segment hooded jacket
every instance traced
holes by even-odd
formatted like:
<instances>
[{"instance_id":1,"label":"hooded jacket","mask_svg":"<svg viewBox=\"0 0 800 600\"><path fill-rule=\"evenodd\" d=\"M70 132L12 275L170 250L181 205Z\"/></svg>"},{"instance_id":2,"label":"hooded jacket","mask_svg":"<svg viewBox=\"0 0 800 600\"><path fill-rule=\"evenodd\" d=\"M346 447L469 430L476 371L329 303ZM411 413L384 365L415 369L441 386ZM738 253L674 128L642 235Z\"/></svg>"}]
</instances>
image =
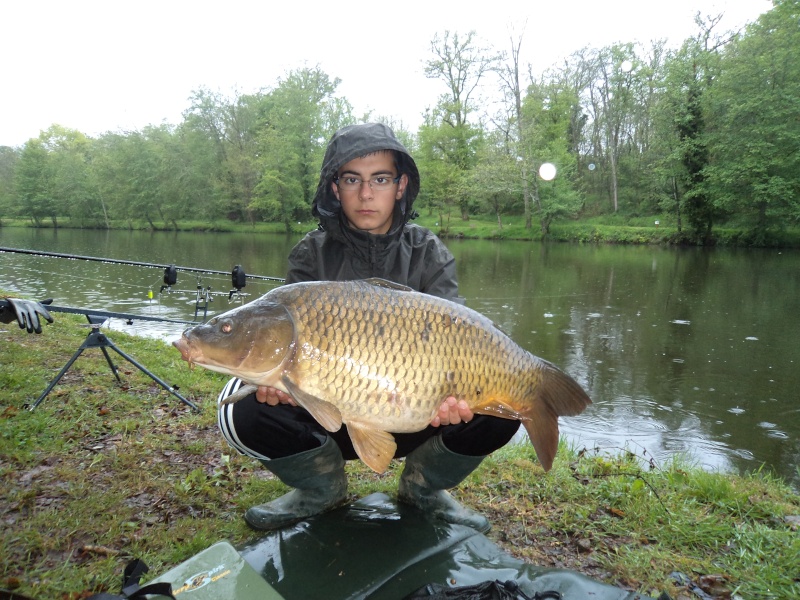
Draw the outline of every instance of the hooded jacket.
<instances>
[{"instance_id":1,"label":"hooded jacket","mask_svg":"<svg viewBox=\"0 0 800 600\"><path fill-rule=\"evenodd\" d=\"M320 228L306 235L290 252L286 283L305 281L340 281L380 277L428 294L459 301L455 264L452 254L432 232L409 222L415 215L413 204L420 190L420 176L414 160L389 127L379 122L349 126L337 131L328 143L312 208L312 214L319 219ZM396 202L391 229L385 234L376 235L352 229L347 224L331 185L341 167L352 160L382 150L394 150L399 174L407 174L408 182L403 197Z\"/></svg>"}]
</instances>

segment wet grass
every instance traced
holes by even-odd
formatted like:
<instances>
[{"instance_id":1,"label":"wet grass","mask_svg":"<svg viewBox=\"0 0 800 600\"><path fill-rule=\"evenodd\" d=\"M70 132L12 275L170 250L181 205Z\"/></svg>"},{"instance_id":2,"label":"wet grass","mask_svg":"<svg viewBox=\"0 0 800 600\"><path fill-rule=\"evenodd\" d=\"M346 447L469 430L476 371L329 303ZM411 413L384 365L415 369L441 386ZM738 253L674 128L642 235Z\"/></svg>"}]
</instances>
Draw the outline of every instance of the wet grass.
<instances>
[{"instance_id":1,"label":"wet grass","mask_svg":"<svg viewBox=\"0 0 800 600\"><path fill-rule=\"evenodd\" d=\"M240 517L248 506L275 498L287 490L255 461L231 453L216 430L214 399L226 378L201 369L189 370L174 349L160 341L111 333L116 344L202 407L197 414L128 363L114 356L123 384L117 384L99 349L87 349L35 412L26 410L89 333L81 317L59 314L41 335L29 335L12 324L0 326L0 587L39 599L78 599L98 591L118 591L123 567L132 557L143 558L156 576L222 538L239 545L255 537ZM666 590L675 598L697 598L699 590L713 598L800 598L800 496L785 483L763 472L740 476L706 472L679 461L659 466L627 452L613 455L562 446L553 469L545 475L528 444L508 446L487 459L454 494L461 501L487 515L494 525L490 537L512 554L542 566L569 568L612 584L654 595ZM394 494L402 465L395 460L387 473L378 476L356 461L347 465L353 499L378 491Z\"/></svg>"}]
</instances>

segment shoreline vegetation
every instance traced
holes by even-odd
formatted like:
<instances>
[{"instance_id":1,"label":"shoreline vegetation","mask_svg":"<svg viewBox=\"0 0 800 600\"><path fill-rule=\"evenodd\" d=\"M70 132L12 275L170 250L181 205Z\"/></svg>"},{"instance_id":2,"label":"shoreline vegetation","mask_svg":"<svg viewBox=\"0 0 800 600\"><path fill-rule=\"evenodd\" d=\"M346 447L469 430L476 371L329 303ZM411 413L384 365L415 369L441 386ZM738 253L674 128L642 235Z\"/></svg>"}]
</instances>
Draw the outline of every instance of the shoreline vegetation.
<instances>
[{"instance_id":1,"label":"shoreline vegetation","mask_svg":"<svg viewBox=\"0 0 800 600\"><path fill-rule=\"evenodd\" d=\"M81 316L58 313L41 335L26 334L15 323L0 326L0 523L0 588L33 598L77 600L101 591L118 592L124 565L134 557L146 560L153 578L223 538L238 546L257 536L241 518L246 507L281 496L288 489L254 461L231 452L217 431L215 399L226 378L208 370L187 368L176 350L162 341L114 332L114 342L202 408L196 413L128 363L115 358L123 384L117 384L101 352L89 349L78 359L35 411L26 411L85 338L87 327ZM571 569L607 583L656 597L664 590L675 600L783 598L800 597L800 494L765 469L743 474L706 472L677 457L667 464L656 464L644 450L577 448L562 442L552 471L544 473L529 443L509 445L491 456L453 494L462 502L486 514L493 526L489 537L509 553L539 566ZM378 476L356 460L347 464L351 499L381 491L394 496L403 462L394 460L388 472Z\"/></svg>"},{"instance_id":2,"label":"shoreline vegetation","mask_svg":"<svg viewBox=\"0 0 800 600\"><path fill-rule=\"evenodd\" d=\"M467 239L533 241L552 241L576 243L595 243L649 245L696 246L683 231L679 230L672 217L628 217L620 215L609 215L577 220L559 221L552 223L547 234L543 234L539 224L535 219L532 228L526 230L523 216L505 216L499 226L497 219L484 216L471 217L467 222L456 216L422 215L412 222L429 229L444 239ZM112 222L108 228L104 223L62 219L57 221L57 226L50 222L43 222L37 227L29 219L0 218L0 227L23 227L43 229L99 229L180 232L302 234L316 228L316 220L291 223L288 233L286 223L270 222L241 222L224 220L210 221L181 221L154 227L145 220ZM729 224L715 227L710 245L728 247L800 248L800 227L773 231L757 240L748 228Z\"/></svg>"}]
</instances>

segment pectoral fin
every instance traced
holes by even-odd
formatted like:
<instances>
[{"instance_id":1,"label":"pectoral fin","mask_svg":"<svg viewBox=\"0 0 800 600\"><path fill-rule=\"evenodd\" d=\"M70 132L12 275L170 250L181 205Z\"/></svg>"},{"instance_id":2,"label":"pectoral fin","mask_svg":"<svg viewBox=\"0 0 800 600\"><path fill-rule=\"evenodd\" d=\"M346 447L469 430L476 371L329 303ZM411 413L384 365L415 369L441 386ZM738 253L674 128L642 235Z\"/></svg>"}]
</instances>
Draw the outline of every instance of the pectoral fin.
<instances>
[{"instance_id":1,"label":"pectoral fin","mask_svg":"<svg viewBox=\"0 0 800 600\"><path fill-rule=\"evenodd\" d=\"M297 404L306 409L314 419L328 431L333 432L338 431L342 425L342 415L338 408L329 402L316 397L300 389L288 376L284 375L282 381L286 388Z\"/></svg>"},{"instance_id":2,"label":"pectoral fin","mask_svg":"<svg viewBox=\"0 0 800 600\"><path fill-rule=\"evenodd\" d=\"M348 422L346 426L355 450L361 460L377 473L385 472L396 452L396 443L392 434L357 422Z\"/></svg>"},{"instance_id":3,"label":"pectoral fin","mask_svg":"<svg viewBox=\"0 0 800 600\"><path fill-rule=\"evenodd\" d=\"M222 405L226 405L231 404L243 399L247 396L257 391L257 386L248 384L242 386L234 393L228 396L219 403Z\"/></svg>"}]
</instances>

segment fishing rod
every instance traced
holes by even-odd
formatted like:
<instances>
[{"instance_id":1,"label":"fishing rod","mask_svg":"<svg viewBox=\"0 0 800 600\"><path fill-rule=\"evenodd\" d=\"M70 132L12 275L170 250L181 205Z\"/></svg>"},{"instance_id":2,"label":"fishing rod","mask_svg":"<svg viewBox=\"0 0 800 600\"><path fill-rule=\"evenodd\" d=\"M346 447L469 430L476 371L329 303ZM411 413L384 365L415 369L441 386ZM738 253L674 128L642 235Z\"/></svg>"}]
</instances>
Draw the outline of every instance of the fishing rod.
<instances>
[{"instance_id":1,"label":"fishing rod","mask_svg":"<svg viewBox=\"0 0 800 600\"><path fill-rule=\"evenodd\" d=\"M174 264L167 265L128 260L61 253L19 248L0 247L0 252L7 252L39 256L99 262L110 264L116 264L163 269L163 284L159 290L159 294L173 291L171 286L176 284L179 270L198 274L229 275L234 289L227 292L212 292L210 287L201 285L199 275L196 288L195 311L194 317L196 320L201 309L205 320L207 316L209 304L215 295L227 295L230 301L235 294L239 299L243 296L242 290L246 285L247 278L265 281L284 283L284 278L257 275L247 275L241 265L235 265L231 272L217 270L178 266ZM148 299L153 299L153 293L151 289L148 293Z\"/></svg>"},{"instance_id":2,"label":"fishing rod","mask_svg":"<svg viewBox=\"0 0 800 600\"><path fill-rule=\"evenodd\" d=\"M27 249L17 248L0 247L0 252L6 252L26 254L30 255L91 261L116 264L122 264L152 268L169 269L206 274L213 274L232 275L232 272L209 269L205 269L190 267L177 266L173 264L169 265L158 264L118 259L113 259L105 257L96 257L43 251ZM285 278L255 275L246 275L248 278L267 281L284 282ZM238 268L234 267L234 272Z\"/></svg>"},{"instance_id":3,"label":"fishing rod","mask_svg":"<svg viewBox=\"0 0 800 600\"><path fill-rule=\"evenodd\" d=\"M192 321L172 319L145 315L140 315L129 313L123 313L85 308L69 307L53 305L47 300L40 302L48 311L83 315L97 317L103 317L107 319L116 318L125 320L130 325L134 320L151 321L178 324L189 324L196 325L198 321Z\"/></svg>"}]
</instances>

